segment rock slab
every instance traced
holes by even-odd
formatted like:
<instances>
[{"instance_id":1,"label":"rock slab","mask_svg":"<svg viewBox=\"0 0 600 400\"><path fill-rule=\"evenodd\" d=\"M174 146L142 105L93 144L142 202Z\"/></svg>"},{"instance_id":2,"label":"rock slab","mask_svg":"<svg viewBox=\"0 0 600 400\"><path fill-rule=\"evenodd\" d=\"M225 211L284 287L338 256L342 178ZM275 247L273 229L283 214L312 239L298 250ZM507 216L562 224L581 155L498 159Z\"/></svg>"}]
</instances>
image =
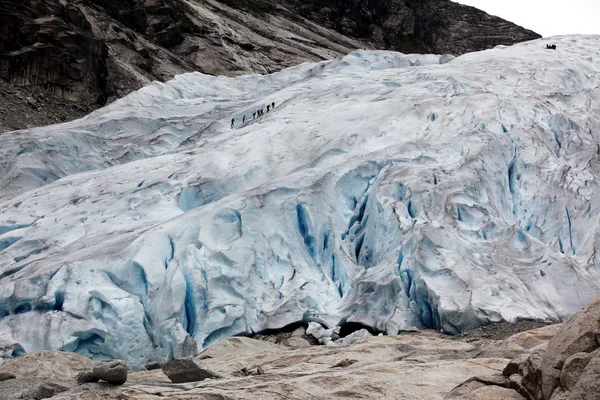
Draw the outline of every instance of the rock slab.
<instances>
[{"instance_id":1,"label":"rock slab","mask_svg":"<svg viewBox=\"0 0 600 400\"><path fill-rule=\"evenodd\" d=\"M218 378L218 376L207 370L202 368L190 358L183 359L179 359L173 360L165 364L162 368L163 373L174 383L196 382L211 378Z\"/></svg>"},{"instance_id":2,"label":"rock slab","mask_svg":"<svg viewBox=\"0 0 600 400\"><path fill-rule=\"evenodd\" d=\"M127 365L121 360L107 360L94 363L93 375L100 380L102 380L115 385L120 385L124 384L127 380L127 376L128 372Z\"/></svg>"}]
</instances>

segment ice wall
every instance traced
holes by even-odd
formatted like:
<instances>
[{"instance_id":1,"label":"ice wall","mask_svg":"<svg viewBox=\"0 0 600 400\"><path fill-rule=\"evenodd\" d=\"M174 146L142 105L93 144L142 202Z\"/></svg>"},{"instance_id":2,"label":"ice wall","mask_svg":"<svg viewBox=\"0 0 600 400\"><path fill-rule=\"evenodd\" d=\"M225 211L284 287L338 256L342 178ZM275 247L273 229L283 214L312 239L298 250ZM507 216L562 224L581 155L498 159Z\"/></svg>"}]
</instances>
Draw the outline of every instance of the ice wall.
<instances>
[{"instance_id":1,"label":"ice wall","mask_svg":"<svg viewBox=\"0 0 600 400\"><path fill-rule=\"evenodd\" d=\"M83 119L71 123L2 135L0 193L0 358L4 360L33 350L62 348L95 358L124 358L135 369L150 361L190 355L226 336L279 328L299 321L338 325L353 321L390 334L414 327L455 333L491 322L524 318L559 321L599 294L600 262L596 253L600 202L597 182L600 133L600 36L556 37L557 51L549 51L538 41L458 57L416 56L385 52L358 51L340 60L302 65L273 75L226 78L187 73L165 84L155 83ZM236 129L229 128L232 120L275 101L275 110Z\"/></svg>"}]
</instances>

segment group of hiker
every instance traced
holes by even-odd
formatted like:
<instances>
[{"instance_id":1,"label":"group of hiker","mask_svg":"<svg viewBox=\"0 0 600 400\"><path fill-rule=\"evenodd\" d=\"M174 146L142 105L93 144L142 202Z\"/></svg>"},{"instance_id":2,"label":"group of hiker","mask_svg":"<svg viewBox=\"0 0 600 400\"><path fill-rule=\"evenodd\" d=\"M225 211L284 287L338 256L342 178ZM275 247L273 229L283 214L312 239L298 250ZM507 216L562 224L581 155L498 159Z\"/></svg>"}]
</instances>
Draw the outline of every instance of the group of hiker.
<instances>
[{"instance_id":1,"label":"group of hiker","mask_svg":"<svg viewBox=\"0 0 600 400\"><path fill-rule=\"evenodd\" d=\"M554 45L548 45L547 43L546 48L547 49L555 50L557 49L556 45L552 44Z\"/></svg>"},{"instance_id":2,"label":"group of hiker","mask_svg":"<svg viewBox=\"0 0 600 400\"><path fill-rule=\"evenodd\" d=\"M252 113L252 119L254 119L260 117L264 115L264 107ZM266 112L268 113L275 108L275 102L271 102L273 103L267 105L266 108ZM231 128L235 128L235 118L232 118L231 123ZM246 124L246 115L243 115L242 120L242 124Z\"/></svg>"}]
</instances>

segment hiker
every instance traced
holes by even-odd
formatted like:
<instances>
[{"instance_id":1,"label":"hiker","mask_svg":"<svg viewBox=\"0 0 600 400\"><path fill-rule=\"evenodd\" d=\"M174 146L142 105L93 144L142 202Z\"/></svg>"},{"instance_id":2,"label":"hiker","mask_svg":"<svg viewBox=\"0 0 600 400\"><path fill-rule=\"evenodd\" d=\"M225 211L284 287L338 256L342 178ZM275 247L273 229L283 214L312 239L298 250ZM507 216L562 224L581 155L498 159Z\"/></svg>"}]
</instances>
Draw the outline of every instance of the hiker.
<instances>
[{"instance_id":1,"label":"hiker","mask_svg":"<svg viewBox=\"0 0 600 400\"><path fill-rule=\"evenodd\" d=\"M242 121L243 125L245 122L245 116L244 114Z\"/></svg>"},{"instance_id":2,"label":"hiker","mask_svg":"<svg viewBox=\"0 0 600 400\"><path fill-rule=\"evenodd\" d=\"M275 107L275 102L271 102L273 103L271 105L273 110Z\"/></svg>"},{"instance_id":3,"label":"hiker","mask_svg":"<svg viewBox=\"0 0 600 400\"><path fill-rule=\"evenodd\" d=\"M267 105L267 114L270 110L270 105Z\"/></svg>"},{"instance_id":4,"label":"hiker","mask_svg":"<svg viewBox=\"0 0 600 400\"><path fill-rule=\"evenodd\" d=\"M232 118L231 123L231 128L234 128L235 124L235 118Z\"/></svg>"},{"instance_id":5,"label":"hiker","mask_svg":"<svg viewBox=\"0 0 600 400\"><path fill-rule=\"evenodd\" d=\"M254 111L252 119L255 119L256 115L256 111L255 113Z\"/></svg>"}]
</instances>

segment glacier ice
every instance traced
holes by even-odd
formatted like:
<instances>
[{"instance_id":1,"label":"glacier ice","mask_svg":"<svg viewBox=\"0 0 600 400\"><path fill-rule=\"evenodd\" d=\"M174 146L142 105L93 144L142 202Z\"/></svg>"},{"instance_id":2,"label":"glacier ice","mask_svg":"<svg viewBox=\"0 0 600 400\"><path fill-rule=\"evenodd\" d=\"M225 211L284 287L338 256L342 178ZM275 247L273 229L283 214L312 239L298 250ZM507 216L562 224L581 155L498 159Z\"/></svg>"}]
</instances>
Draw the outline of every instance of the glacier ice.
<instances>
[{"instance_id":1,"label":"glacier ice","mask_svg":"<svg viewBox=\"0 0 600 400\"><path fill-rule=\"evenodd\" d=\"M41 349L68 349L95 359L122 358L133 368L141 368L146 362L190 355L227 336L276 329L299 322L317 322L328 329L355 322L389 334L416 327L455 333L491 322L523 318L560 321L600 293L599 222L600 36L568 36L554 38L559 51L545 51L543 42L537 41L457 57L357 51L341 59L302 65L269 76L211 77L196 73L178 76L170 82L152 84L80 120L60 125L2 134L0 153L0 360ZM230 124L274 101L275 110L232 130Z\"/></svg>"}]
</instances>

